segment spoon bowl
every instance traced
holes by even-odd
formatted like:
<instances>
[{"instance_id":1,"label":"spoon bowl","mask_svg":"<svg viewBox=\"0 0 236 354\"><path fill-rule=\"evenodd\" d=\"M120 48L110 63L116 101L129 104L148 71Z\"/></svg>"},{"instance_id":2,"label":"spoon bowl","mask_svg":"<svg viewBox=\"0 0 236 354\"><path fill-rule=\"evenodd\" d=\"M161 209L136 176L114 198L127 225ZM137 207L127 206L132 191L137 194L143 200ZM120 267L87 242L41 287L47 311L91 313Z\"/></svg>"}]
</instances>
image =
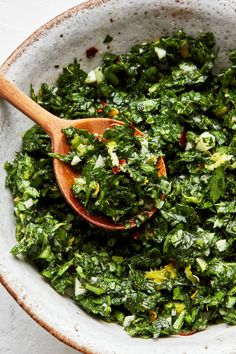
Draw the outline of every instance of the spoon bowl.
<instances>
[{"instance_id":1,"label":"spoon bowl","mask_svg":"<svg viewBox=\"0 0 236 354\"><path fill-rule=\"evenodd\" d=\"M0 74L0 97L6 100L6 101L14 106L32 120L43 128L46 133L50 136L52 145L52 151L55 153L64 155L68 153L70 148L62 131L63 128L74 127L80 129L86 130L93 134L102 135L106 129L114 127L114 125L124 125L124 122L109 118L84 118L76 120L67 120L59 118L46 110L40 106L13 84L7 80L4 76ZM127 224L116 224L110 219L102 216L90 214L74 195L71 188L76 177L78 177L78 172L74 171L69 165L61 161L57 158L54 158L53 161L55 177L59 188L61 192L71 207L83 218L90 223L104 229L116 231L120 230L121 231L126 229L128 223L128 228L132 228L137 226L137 225L134 219L128 220ZM166 170L163 158L160 158L158 164L158 176L166 176ZM149 211L144 211L145 219L149 218L158 210L154 208ZM136 128L134 128L134 135L143 135L143 133Z\"/></svg>"}]
</instances>

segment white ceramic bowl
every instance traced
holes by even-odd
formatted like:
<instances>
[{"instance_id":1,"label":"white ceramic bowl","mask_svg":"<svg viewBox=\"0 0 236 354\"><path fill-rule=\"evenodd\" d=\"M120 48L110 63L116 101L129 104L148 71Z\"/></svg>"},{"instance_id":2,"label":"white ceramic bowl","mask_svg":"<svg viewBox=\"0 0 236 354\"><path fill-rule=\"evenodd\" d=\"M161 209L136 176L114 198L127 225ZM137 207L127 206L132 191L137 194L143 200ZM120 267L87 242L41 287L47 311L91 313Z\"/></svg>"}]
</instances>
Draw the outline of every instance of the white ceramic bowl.
<instances>
[{"instance_id":1,"label":"white ceramic bowl","mask_svg":"<svg viewBox=\"0 0 236 354\"><path fill-rule=\"evenodd\" d=\"M60 72L54 66L60 64L61 68L77 57L81 62L82 67L88 70L96 65L107 46L102 41L108 33L114 38L110 45L110 50L117 52L125 51L132 45L141 41L154 39L164 34L170 34L181 28L191 34L196 34L200 31L213 31L222 51L220 63L224 63L224 52L228 49L236 46L236 29L235 25L236 13L236 1L232 0L132 0L95 0L80 5L64 13L51 21L37 31L16 50L0 69L10 79L27 93L31 82L37 88L42 81L53 82ZM68 299L57 294L42 278L34 267L13 257L9 252L14 243L14 231L15 223L10 192L4 188L5 173L3 169L3 161L11 159L20 148L22 132L31 124L28 119L4 102L0 102L0 208L1 212L0 233L0 280L14 298L37 322L62 341L84 353L103 354L168 354L217 353L236 354L236 328L223 325L210 326L207 330L188 337L177 336L155 340L130 338L119 325L105 323L89 316ZM100 51L94 59L86 60L85 49L95 45Z\"/></svg>"}]
</instances>

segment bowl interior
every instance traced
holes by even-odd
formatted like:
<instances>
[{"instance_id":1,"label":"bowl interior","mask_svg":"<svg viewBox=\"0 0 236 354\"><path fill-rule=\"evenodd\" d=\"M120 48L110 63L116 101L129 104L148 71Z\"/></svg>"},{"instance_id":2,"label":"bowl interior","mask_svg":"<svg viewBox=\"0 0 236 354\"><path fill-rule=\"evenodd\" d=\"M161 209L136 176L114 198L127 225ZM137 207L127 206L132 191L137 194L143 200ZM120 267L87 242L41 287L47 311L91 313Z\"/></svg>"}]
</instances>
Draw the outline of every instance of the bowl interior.
<instances>
[{"instance_id":1,"label":"bowl interior","mask_svg":"<svg viewBox=\"0 0 236 354\"><path fill-rule=\"evenodd\" d=\"M89 70L97 65L105 51L123 52L132 45L143 41L152 40L180 29L194 35L202 31L213 31L221 50L219 65L223 65L227 60L225 53L229 48L236 47L235 34L235 9L234 1L172 0L137 0L133 1L99 0L85 3L74 8L56 18L35 33L15 51L0 70L28 94L31 82L36 88L44 81L54 82L61 68L77 58L84 69ZM15 242L14 233L14 214L10 193L4 187L5 174L3 165L6 160L11 160L20 148L22 134L32 123L21 114L4 102L0 102L0 191L1 195L0 202L1 217L0 230L0 278L9 291L34 319L64 342L83 352L105 354L112 353L121 354L166 353L211 353L215 352L228 353L236 352L236 344L234 340L235 328L222 325L212 326L205 331L188 337L174 337L156 340L146 340L129 337L120 326L100 321L86 314L70 300L57 294L41 277L35 268L19 259L15 259L9 252ZM87 59L84 51L94 45L99 51L95 58ZM114 38L108 47L103 41L108 33Z\"/></svg>"}]
</instances>

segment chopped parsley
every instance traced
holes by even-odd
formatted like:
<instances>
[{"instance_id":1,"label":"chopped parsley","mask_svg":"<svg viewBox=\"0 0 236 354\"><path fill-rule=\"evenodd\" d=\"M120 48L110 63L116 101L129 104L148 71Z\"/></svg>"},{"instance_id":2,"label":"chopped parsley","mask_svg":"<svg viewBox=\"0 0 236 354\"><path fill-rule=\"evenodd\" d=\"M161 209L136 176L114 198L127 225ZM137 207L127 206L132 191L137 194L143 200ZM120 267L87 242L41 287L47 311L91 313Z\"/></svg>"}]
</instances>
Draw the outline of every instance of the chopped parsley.
<instances>
[{"instance_id":1,"label":"chopped parsley","mask_svg":"<svg viewBox=\"0 0 236 354\"><path fill-rule=\"evenodd\" d=\"M236 51L231 51L229 55L232 65L215 74L213 70L217 54L213 33L201 33L195 38L180 31L172 36L165 36L154 42L137 44L124 54L105 53L101 65L88 73L84 72L76 61L64 68L55 86L44 83L36 95L32 89L32 97L40 104L51 112L63 118L98 117L114 117L138 128L148 137L150 151L157 148L163 155L167 166L168 188L162 208L149 220L139 228L117 233L106 232L91 226L74 214L61 195L56 185L50 153L50 142L47 135L36 125L24 134L22 149L11 162L6 162L5 166L7 173L6 185L12 192L16 218L16 244L11 251L13 255L23 255L27 261L33 261L42 275L60 294L67 294L86 311L106 321L119 323L131 335L145 338L181 334L191 334L205 329L209 324L221 322L236 324L236 264L235 260L236 240L236 181L235 177L236 161ZM95 164L101 164L103 160L97 155Z\"/></svg>"},{"instance_id":2,"label":"chopped parsley","mask_svg":"<svg viewBox=\"0 0 236 354\"><path fill-rule=\"evenodd\" d=\"M113 36L112 38L108 33L104 39L103 43L106 43L104 44L109 43L113 40Z\"/></svg>"}]
</instances>

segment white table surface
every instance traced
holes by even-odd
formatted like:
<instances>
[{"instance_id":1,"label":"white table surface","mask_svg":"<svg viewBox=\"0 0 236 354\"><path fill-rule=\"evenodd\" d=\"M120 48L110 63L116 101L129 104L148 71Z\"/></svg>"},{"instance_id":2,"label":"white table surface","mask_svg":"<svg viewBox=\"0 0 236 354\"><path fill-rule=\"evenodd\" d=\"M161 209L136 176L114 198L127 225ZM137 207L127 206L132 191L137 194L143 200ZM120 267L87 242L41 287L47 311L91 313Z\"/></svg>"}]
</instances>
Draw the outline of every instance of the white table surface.
<instances>
[{"instance_id":1,"label":"white table surface","mask_svg":"<svg viewBox=\"0 0 236 354\"><path fill-rule=\"evenodd\" d=\"M10 296L4 288L0 284L0 354L78 354L78 352L70 348L59 341L43 329L28 316ZM41 0L37 1L23 0L0 0L0 66L15 48L35 30L53 17L70 8L84 1L81 0Z\"/></svg>"}]
</instances>

